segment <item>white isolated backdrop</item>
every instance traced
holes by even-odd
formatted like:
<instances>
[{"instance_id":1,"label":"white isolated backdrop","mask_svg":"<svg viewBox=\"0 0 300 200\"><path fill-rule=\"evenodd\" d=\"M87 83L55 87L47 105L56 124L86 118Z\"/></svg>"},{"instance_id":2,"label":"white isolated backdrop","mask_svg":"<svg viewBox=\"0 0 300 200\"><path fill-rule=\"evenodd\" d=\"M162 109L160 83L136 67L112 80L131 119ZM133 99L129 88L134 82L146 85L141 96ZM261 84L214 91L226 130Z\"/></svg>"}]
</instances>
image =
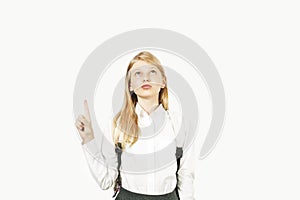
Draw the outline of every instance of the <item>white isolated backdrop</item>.
<instances>
[{"instance_id":1,"label":"white isolated backdrop","mask_svg":"<svg viewBox=\"0 0 300 200\"><path fill-rule=\"evenodd\" d=\"M300 110L299 79L299 23L300 15L297 1L288 0L284 1L257 0L249 1L176 1L172 0L146 2L134 0L126 1L27 1L0 1L0 16L1 28L0 47L1 127L0 199L110 199L111 191L101 191L89 173L87 164L84 158L74 123L72 105L73 91L76 78L82 64L90 53L101 43L117 34L134 29L150 27L169 29L184 34L199 44L208 54L216 65L224 84L226 96L226 119L221 138L213 152L204 160L198 161L196 179L196 199L210 200L223 199L299 199L300 172L299 117Z\"/></svg>"}]
</instances>

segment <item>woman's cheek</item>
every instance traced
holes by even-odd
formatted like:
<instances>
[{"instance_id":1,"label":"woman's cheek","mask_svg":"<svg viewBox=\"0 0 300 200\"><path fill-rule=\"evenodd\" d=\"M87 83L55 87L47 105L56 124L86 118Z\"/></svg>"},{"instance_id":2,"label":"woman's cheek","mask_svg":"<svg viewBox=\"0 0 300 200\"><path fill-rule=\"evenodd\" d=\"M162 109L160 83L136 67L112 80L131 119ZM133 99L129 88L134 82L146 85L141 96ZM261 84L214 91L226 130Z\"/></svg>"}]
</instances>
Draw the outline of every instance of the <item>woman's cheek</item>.
<instances>
[{"instance_id":1,"label":"woman's cheek","mask_svg":"<svg viewBox=\"0 0 300 200\"><path fill-rule=\"evenodd\" d=\"M132 82L132 86L133 90L134 90L142 85L142 82L139 80L135 80Z\"/></svg>"},{"instance_id":2,"label":"woman's cheek","mask_svg":"<svg viewBox=\"0 0 300 200\"><path fill-rule=\"evenodd\" d=\"M162 79L159 78L161 77L154 77L152 82L159 84L162 84Z\"/></svg>"}]
</instances>

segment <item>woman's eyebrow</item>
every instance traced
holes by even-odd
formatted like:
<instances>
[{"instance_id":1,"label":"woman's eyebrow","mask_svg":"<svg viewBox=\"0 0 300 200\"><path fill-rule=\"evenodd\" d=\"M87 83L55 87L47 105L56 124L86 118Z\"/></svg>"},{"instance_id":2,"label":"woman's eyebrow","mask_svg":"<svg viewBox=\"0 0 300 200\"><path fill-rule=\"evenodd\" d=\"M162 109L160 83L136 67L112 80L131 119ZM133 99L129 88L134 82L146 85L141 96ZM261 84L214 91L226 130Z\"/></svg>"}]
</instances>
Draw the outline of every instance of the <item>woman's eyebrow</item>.
<instances>
[{"instance_id":1,"label":"woman's eyebrow","mask_svg":"<svg viewBox=\"0 0 300 200\"><path fill-rule=\"evenodd\" d=\"M141 70L141 67L137 67L139 68L132 69L132 72L134 72L138 70ZM150 66L152 67L146 67L149 69L156 69L156 67L154 66Z\"/></svg>"}]
</instances>

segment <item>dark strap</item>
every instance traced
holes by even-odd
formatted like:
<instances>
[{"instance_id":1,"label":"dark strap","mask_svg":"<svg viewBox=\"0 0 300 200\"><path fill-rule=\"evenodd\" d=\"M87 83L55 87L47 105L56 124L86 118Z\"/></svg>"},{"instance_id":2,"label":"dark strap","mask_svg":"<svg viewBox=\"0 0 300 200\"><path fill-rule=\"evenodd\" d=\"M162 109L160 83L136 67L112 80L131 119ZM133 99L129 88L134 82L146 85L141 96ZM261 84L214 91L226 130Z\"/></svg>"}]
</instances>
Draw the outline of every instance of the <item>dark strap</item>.
<instances>
[{"instance_id":1,"label":"dark strap","mask_svg":"<svg viewBox=\"0 0 300 200\"><path fill-rule=\"evenodd\" d=\"M122 146L120 142L115 146L115 151L117 154L118 163L117 170L118 168L118 172L120 172L121 158L122 150Z\"/></svg>"},{"instance_id":2,"label":"dark strap","mask_svg":"<svg viewBox=\"0 0 300 200\"><path fill-rule=\"evenodd\" d=\"M177 167L176 174L177 182L175 192L176 190L176 194L178 198L179 199L180 199L178 189L178 171L180 167L180 159L181 159L183 155L183 151L182 147L176 147L176 154L175 154L177 161Z\"/></svg>"},{"instance_id":3,"label":"dark strap","mask_svg":"<svg viewBox=\"0 0 300 200\"><path fill-rule=\"evenodd\" d=\"M115 145L115 152L117 155L117 160L118 164L117 166L118 174L114 187L114 193L113 198L115 197L120 190L122 181L121 182L120 170L121 162L122 146L120 142Z\"/></svg>"}]
</instances>

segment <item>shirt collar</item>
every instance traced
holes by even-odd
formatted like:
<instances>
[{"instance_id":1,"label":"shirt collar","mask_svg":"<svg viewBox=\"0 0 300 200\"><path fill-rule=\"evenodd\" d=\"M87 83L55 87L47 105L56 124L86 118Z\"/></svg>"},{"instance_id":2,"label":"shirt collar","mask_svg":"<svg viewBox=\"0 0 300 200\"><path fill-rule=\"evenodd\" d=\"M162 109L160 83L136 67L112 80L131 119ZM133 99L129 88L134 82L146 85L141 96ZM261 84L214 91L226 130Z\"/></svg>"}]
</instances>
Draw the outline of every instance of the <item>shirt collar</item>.
<instances>
[{"instance_id":1,"label":"shirt collar","mask_svg":"<svg viewBox=\"0 0 300 200\"><path fill-rule=\"evenodd\" d=\"M164 110L164 109L161 103L160 103L158 107L149 114L144 110L138 102L136 104L135 111L139 118L148 118L154 115L155 115L160 112Z\"/></svg>"}]
</instances>

